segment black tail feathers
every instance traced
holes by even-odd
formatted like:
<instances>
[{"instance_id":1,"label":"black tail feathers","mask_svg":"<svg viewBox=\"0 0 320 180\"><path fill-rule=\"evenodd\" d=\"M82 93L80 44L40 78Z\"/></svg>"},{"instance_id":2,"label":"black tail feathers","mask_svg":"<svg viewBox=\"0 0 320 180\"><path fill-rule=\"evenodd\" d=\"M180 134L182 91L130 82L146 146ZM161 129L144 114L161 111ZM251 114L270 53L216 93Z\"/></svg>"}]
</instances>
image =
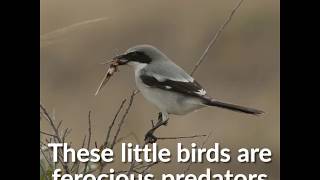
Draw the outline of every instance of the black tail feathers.
<instances>
[{"instance_id":1,"label":"black tail feathers","mask_svg":"<svg viewBox=\"0 0 320 180\"><path fill-rule=\"evenodd\" d=\"M214 106L227 109L230 110L240 112L249 114L258 115L264 113L263 111L247 107L237 105L223 102L212 99L208 99L203 103L210 106Z\"/></svg>"}]
</instances>

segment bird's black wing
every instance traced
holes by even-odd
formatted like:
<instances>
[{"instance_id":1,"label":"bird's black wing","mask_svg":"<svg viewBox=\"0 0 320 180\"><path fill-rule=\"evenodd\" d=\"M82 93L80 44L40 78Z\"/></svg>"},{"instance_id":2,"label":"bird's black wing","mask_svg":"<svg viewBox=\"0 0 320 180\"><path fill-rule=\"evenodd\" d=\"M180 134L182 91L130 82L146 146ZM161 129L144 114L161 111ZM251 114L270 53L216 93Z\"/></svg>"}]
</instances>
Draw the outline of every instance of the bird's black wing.
<instances>
[{"instance_id":1,"label":"bird's black wing","mask_svg":"<svg viewBox=\"0 0 320 180\"><path fill-rule=\"evenodd\" d=\"M151 88L157 88L182 94L195 97L199 97L200 99L204 100L203 103L210 106L214 106L240 112L257 115L263 113L263 111L247 107L237 105L220 101L211 98L207 96L205 90L200 86L201 85L194 80L193 81L193 82L182 81L178 81L167 79L162 79L162 77L160 82L157 78L144 74L143 73L140 77L143 83L150 87Z\"/></svg>"},{"instance_id":2,"label":"bird's black wing","mask_svg":"<svg viewBox=\"0 0 320 180\"><path fill-rule=\"evenodd\" d=\"M157 88L182 94L187 95L198 97L202 97L206 95L206 94L205 90L201 87L201 85L194 80L193 82L179 81L172 80L168 79L164 79L160 81L154 77L149 75L143 74L141 74L140 77L143 83L152 88Z\"/></svg>"}]
</instances>

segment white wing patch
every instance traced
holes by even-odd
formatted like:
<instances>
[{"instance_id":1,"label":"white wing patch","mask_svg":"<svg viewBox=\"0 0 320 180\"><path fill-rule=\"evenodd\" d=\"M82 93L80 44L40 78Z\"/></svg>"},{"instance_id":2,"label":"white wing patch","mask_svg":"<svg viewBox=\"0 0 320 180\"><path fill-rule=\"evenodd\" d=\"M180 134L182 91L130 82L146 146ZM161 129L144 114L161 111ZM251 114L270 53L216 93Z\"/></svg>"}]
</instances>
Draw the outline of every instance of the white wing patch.
<instances>
[{"instance_id":1,"label":"white wing patch","mask_svg":"<svg viewBox=\"0 0 320 180\"><path fill-rule=\"evenodd\" d=\"M166 89L171 89L173 88L169 86L165 86Z\"/></svg>"},{"instance_id":2,"label":"white wing patch","mask_svg":"<svg viewBox=\"0 0 320 180\"><path fill-rule=\"evenodd\" d=\"M206 95L206 91L203 89L200 90L196 92L195 93L202 96Z\"/></svg>"}]
</instances>

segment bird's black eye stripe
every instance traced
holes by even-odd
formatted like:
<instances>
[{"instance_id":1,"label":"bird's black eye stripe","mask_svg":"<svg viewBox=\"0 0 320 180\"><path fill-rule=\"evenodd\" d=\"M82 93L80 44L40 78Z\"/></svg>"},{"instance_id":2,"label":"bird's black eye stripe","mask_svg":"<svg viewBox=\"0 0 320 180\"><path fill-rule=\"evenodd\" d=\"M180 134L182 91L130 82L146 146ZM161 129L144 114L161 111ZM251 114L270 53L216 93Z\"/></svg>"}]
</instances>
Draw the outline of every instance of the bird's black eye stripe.
<instances>
[{"instance_id":1,"label":"bird's black eye stripe","mask_svg":"<svg viewBox=\"0 0 320 180\"><path fill-rule=\"evenodd\" d=\"M139 51L136 51L128 53L123 57L130 61L134 61L142 63L147 63L147 64L151 62L151 58L146 54L143 52Z\"/></svg>"}]
</instances>

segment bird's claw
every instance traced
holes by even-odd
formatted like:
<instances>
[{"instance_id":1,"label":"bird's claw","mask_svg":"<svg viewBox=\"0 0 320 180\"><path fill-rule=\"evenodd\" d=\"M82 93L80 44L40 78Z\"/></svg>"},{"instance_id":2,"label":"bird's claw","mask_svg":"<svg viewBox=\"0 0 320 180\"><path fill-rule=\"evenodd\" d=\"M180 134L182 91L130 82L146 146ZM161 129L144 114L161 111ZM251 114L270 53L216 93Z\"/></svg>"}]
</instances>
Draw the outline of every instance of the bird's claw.
<instances>
[{"instance_id":1,"label":"bird's claw","mask_svg":"<svg viewBox=\"0 0 320 180\"><path fill-rule=\"evenodd\" d=\"M158 114L158 121L162 121L162 113L160 111Z\"/></svg>"},{"instance_id":2,"label":"bird's claw","mask_svg":"<svg viewBox=\"0 0 320 180\"><path fill-rule=\"evenodd\" d=\"M151 144L156 142L158 138L155 136L150 132L148 132L145 136L144 140L146 144L151 143Z\"/></svg>"},{"instance_id":3,"label":"bird's claw","mask_svg":"<svg viewBox=\"0 0 320 180\"><path fill-rule=\"evenodd\" d=\"M166 126L168 125L168 120L167 120L163 122L163 125Z\"/></svg>"}]
</instances>

